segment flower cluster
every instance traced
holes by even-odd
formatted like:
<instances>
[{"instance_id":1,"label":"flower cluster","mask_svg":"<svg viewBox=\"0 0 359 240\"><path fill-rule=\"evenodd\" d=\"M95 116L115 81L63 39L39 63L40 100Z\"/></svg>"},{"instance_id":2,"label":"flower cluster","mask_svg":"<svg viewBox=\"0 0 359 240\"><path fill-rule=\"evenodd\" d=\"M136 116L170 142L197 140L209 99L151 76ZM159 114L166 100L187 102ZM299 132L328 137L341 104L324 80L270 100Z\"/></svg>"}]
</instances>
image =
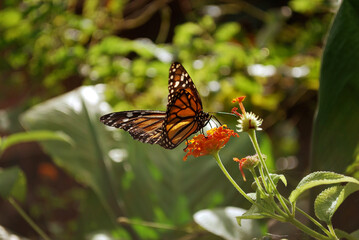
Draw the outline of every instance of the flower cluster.
<instances>
[{"instance_id":1,"label":"flower cluster","mask_svg":"<svg viewBox=\"0 0 359 240\"><path fill-rule=\"evenodd\" d=\"M185 161L187 160L188 156L192 155L196 157L212 154L214 154L224 147L229 140L231 136L239 137L237 133L230 129L225 125L224 125L217 128L213 128L207 131L207 136L200 134L187 142L187 147L183 150L187 152L187 153L183 159Z\"/></svg>"},{"instance_id":2,"label":"flower cluster","mask_svg":"<svg viewBox=\"0 0 359 240\"><path fill-rule=\"evenodd\" d=\"M238 127L237 131L240 132L246 132L250 130L251 129L258 130L256 131L262 130L260 127L263 121L262 119L261 119L253 113L251 112L246 112L243 103L242 103L245 98L243 95L243 97L239 97L232 100L233 103L238 102L241 110L242 114L238 113L237 109L239 108L235 107L232 109L232 113L237 114L235 115L239 116L238 125L235 125Z\"/></svg>"}]
</instances>

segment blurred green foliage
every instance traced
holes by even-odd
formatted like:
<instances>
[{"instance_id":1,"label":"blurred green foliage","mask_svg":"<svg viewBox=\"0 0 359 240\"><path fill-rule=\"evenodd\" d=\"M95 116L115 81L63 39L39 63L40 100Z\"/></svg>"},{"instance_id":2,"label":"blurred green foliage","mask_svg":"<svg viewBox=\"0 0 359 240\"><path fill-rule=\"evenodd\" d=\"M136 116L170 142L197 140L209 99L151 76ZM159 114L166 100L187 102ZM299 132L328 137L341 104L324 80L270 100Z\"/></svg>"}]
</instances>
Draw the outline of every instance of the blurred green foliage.
<instances>
[{"instance_id":1,"label":"blurred green foliage","mask_svg":"<svg viewBox=\"0 0 359 240\"><path fill-rule=\"evenodd\" d=\"M359 146L359 134L347 134L353 132L359 132L359 127L357 124L359 117L359 99L358 95L359 87L359 74L355 71L351 70L359 68L359 61L348 61L348 59L354 59L359 58L358 48L359 42L359 35L355 34L358 30L359 17L358 2L353 2L349 1L343 3L334 22L328 38L327 45L323 56L320 83L319 107L314 127L313 144L313 159L317 160L311 166L313 170L323 169L323 168L334 171L345 172L346 168L356 160L358 155L357 150ZM327 151L328 148L333 148L333 151ZM339 160L342 164L338 165ZM351 169L352 173L356 172Z\"/></svg>"},{"instance_id":2,"label":"blurred green foliage","mask_svg":"<svg viewBox=\"0 0 359 240\"><path fill-rule=\"evenodd\" d=\"M23 110L28 110L22 117L22 124L27 129L60 131L69 136L71 143L42 142L42 147L59 169L65 170L66 176L76 181L62 195L47 184L36 187L35 195L47 204L46 212L42 211L42 204L33 200L29 211L35 219L44 219L47 232L52 236L60 236L64 239L90 239L98 233L104 233L113 238L128 237L132 232L116 223L116 216L122 215L134 220L164 223L181 227L181 231L159 230L141 226L131 227L142 239L170 239L187 234L196 237L199 231L191 224L192 214L200 209L233 204L244 207L216 167L213 161L205 158L182 163L180 149L169 151L135 142L126 134L116 131L113 137L98 121L98 117L111 109L104 101L96 101L104 97L114 110L147 109L166 109L168 69L172 61L180 61L188 71L199 90L206 111L230 111L232 98L246 94L246 109L257 113L264 118L264 127L269 135L260 136L272 169L286 164L274 163L274 159L296 159L308 163L309 152L301 156L299 150L309 145L312 116L315 107L323 42L337 6L330 1L304 1L292 0L283 5L263 1L258 5L241 1L192 1L190 8L181 1L149 1L45 0L5 0L0 3L0 107L7 109L0 112L0 133L5 135L19 131L17 119ZM242 136L240 146L230 144L224 153L227 160L236 155L244 156L252 153L248 149L249 144ZM83 86L101 87L102 82L107 85L105 92L92 99L79 94ZM56 219L57 212L67 208L76 210L71 219ZM125 154L120 162L112 162L108 151L120 148L119 154ZM221 121L235 127L232 119L220 117ZM301 175L308 165L304 165L298 171ZM187 228L195 229L191 232L182 231ZM292 170L288 168L279 167L279 170Z\"/></svg>"}]
</instances>

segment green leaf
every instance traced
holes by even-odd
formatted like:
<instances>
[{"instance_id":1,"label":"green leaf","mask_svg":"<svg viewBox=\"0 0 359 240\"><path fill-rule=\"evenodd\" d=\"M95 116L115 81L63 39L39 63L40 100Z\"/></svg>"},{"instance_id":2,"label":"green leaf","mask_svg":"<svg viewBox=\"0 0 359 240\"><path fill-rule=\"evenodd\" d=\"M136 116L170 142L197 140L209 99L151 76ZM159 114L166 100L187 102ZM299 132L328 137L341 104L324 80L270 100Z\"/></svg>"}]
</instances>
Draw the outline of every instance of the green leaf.
<instances>
[{"instance_id":1,"label":"green leaf","mask_svg":"<svg viewBox=\"0 0 359 240\"><path fill-rule=\"evenodd\" d=\"M315 213L318 218L319 219L329 224L335 212L345 199L352 193L359 190L359 184L351 183L346 184L348 185L342 186L334 186L326 189L319 194L316 199L314 205L315 209Z\"/></svg>"},{"instance_id":2,"label":"green leaf","mask_svg":"<svg viewBox=\"0 0 359 240\"><path fill-rule=\"evenodd\" d=\"M286 187L287 185L287 181L284 175L282 174L270 174L270 176L272 179L275 185L277 186L278 181L281 180Z\"/></svg>"},{"instance_id":3,"label":"green leaf","mask_svg":"<svg viewBox=\"0 0 359 240\"><path fill-rule=\"evenodd\" d=\"M293 190L289 197L290 202L294 203L301 194L305 191L311 188L321 185L340 183L350 182L354 183L359 184L359 181L351 177L331 172L315 172L308 175L301 180L297 186L295 190Z\"/></svg>"},{"instance_id":4,"label":"green leaf","mask_svg":"<svg viewBox=\"0 0 359 240\"><path fill-rule=\"evenodd\" d=\"M0 27L3 28L10 28L15 26L19 24L22 18L20 10L9 8L6 9L2 9L4 10L0 11Z\"/></svg>"},{"instance_id":5,"label":"green leaf","mask_svg":"<svg viewBox=\"0 0 359 240\"><path fill-rule=\"evenodd\" d=\"M260 231L259 225L255 221L244 219L239 227L236 221L236 216L244 214L245 210L240 208L232 207L227 207L225 208L221 208L209 210L209 209L199 211L194 214L194 218L195 222L208 231L223 238L228 240L247 239L252 239L261 236Z\"/></svg>"},{"instance_id":6,"label":"green leaf","mask_svg":"<svg viewBox=\"0 0 359 240\"><path fill-rule=\"evenodd\" d=\"M359 116L359 62L352 59L359 59L359 39L356 33L359 33L359 1L355 0L345 0L338 11L330 31L324 51L320 75L319 104L316 118L314 124L312 144L312 171L323 169L343 173L349 164L353 162L355 158L355 150L359 144L359 126L358 122Z\"/></svg>"},{"instance_id":7,"label":"green leaf","mask_svg":"<svg viewBox=\"0 0 359 240\"><path fill-rule=\"evenodd\" d=\"M335 229L335 233L338 238L342 239L351 240L355 240L359 239L359 230L356 231L350 234L346 232L339 229Z\"/></svg>"},{"instance_id":8,"label":"green leaf","mask_svg":"<svg viewBox=\"0 0 359 240\"><path fill-rule=\"evenodd\" d=\"M0 145L0 153L4 152L5 150L13 145L26 142L35 141L41 141L52 140L63 141L69 143L71 143L71 139L65 134L62 132L49 131L43 130L39 130L41 131L33 131L17 133L11 135L2 139L2 141Z\"/></svg>"},{"instance_id":9,"label":"green leaf","mask_svg":"<svg viewBox=\"0 0 359 240\"><path fill-rule=\"evenodd\" d=\"M5 169L0 169L0 196L4 198L13 197L22 202L25 198L26 192L26 180L25 176L22 171L19 167L13 167Z\"/></svg>"},{"instance_id":10,"label":"green leaf","mask_svg":"<svg viewBox=\"0 0 359 240\"><path fill-rule=\"evenodd\" d=\"M45 151L53 158L55 163L59 166L63 168L80 182L86 186L90 186L97 195L107 212L108 216L115 220L116 213L118 216L118 207L111 178L113 177L110 170L113 166L114 162L109 159L108 154L109 150L117 148L110 132L106 131L104 126L99 120L102 111L100 109L106 109L107 105L103 103L101 95L104 90L104 86L100 85L94 87L82 87L37 105L24 113L21 118L21 122L25 128L34 131L61 131L71 139L72 145L62 141L50 141L40 142Z\"/></svg>"},{"instance_id":11,"label":"green leaf","mask_svg":"<svg viewBox=\"0 0 359 240\"><path fill-rule=\"evenodd\" d=\"M236 34L238 34L240 30L240 24L239 26L238 22L230 22L219 26L219 27L215 33L214 36L218 41L229 41L233 39L231 38L234 38Z\"/></svg>"},{"instance_id":12,"label":"green leaf","mask_svg":"<svg viewBox=\"0 0 359 240\"><path fill-rule=\"evenodd\" d=\"M258 219L267 218L274 214L275 210L271 204L272 200L267 196L263 194L261 194L261 192L257 190L256 193L250 193L246 194L252 199L255 200L256 204L251 206L251 208L243 214L241 216L237 217L237 221L240 226L241 224L241 220L244 219Z\"/></svg>"},{"instance_id":13,"label":"green leaf","mask_svg":"<svg viewBox=\"0 0 359 240\"><path fill-rule=\"evenodd\" d=\"M314 11L322 4L323 0L292 0L289 2L289 6L295 11L302 13L310 12Z\"/></svg>"},{"instance_id":14,"label":"green leaf","mask_svg":"<svg viewBox=\"0 0 359 240\"><path fill-rule=\"evenodd\" d=\"M357 231L352 232L350 235L354 237L354 239L359 239L359 230L355 230Z\"/></svg>"},{"instance_id":15,"label":"green leaf","mask_svg":"<svg viewBox=\"0 0 359 240\"><path fill-rule=\"evenodd\" d=\"M263 210L262 212L256 205L252 205L250 209L242 214L243 215L239 216L236 217L238 225L241 226L242 226L242 224L243 220L250 219L259 219L268 218L268 215L263 214Z\"/></svg>"},{"instance_id":16,"label":"green leaf","mask_svg":"<svg viewBox=\"0 0 359 240\"><path fill-rule=\"evenodd\" d=\"M186 23L176 27L175 32L174 42L175 44L180 46L183 45L187 46L190 43L193 36L201 34L203 31L203 29L197 24L189 22Z\"/></svg>"},{"instance_id":17,"label":"green leaf","mask_svg":"<svg viewBox=\"0 0 359 240\"><path fill-rule=\"evenodd\" d=\"M287 181L284 175L280 174L270 174L271 179L272 179L274 184L275 184L276 187L280 179L282 181L285 186L287 186ZM252 184L252 188L255 187L254 189L256 189L257 185L256 187L256 182L253 182ZM259 178L260 182L262 182L262 178L260 176ZM267 177L265 177L265 178L267 182Z\"/></svg>"}]
</instances>

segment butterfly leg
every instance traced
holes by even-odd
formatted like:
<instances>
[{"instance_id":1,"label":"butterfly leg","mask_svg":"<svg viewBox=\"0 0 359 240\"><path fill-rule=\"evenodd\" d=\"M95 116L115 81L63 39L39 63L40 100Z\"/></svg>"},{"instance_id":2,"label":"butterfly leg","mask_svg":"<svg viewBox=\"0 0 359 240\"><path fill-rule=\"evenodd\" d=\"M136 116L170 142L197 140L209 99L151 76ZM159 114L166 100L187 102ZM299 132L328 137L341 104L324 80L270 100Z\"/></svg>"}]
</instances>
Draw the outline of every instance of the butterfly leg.
<instances>
[{"instance_id":1,"label":"butterfly leg","mask_svg":"<svg viewBox=\"0 0 359 240\"><path fill-rule=\"evenodd\" d=\"M220 127L222 124L218 119L218 118L213 115L210 117L212 117L219 123ZM218 127L219 127L219 126L218 125Z\"/></svg>"}]
</instances>

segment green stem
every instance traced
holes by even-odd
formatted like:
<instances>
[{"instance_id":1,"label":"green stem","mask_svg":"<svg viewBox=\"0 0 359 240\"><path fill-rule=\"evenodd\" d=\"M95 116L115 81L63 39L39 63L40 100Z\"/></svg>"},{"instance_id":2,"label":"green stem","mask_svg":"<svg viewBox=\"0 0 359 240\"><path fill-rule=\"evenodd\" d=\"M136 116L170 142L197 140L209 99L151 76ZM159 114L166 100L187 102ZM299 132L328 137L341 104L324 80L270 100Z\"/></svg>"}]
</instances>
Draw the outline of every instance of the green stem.
<instances>
[{"instance_id":1,"label":"green stem","mask_svg":"<svg viewBox=\"0 0 359 240\"><path fill-rule=\"evenodd\" d=\"M264 172L270 183L273 190L274 190L275 194L279 201L282 207L283 207L285 211L288 215L292 215L288 207L284 201L281 195L278 191L271 177L268 169L266 165L261 152L259 146L254 129L250 129L248 132L248 134L252 142L257 154L259 157L262 168L263 166ZM265 183L264 179L263 180Z\"/></svg>"},{"instance_id":2,"label":"green stem","mask_svg":"<svg viewBox=\"0 0 359 240\"><path fill-rule=\"evenodd\" d=\"M254 168L250 168L249 171L251 172L254 179L260 192L264 193L264 191L262 187L262 185L259 180Z\"/></svg>"},{"instance_id":3,"label":"green stem","mask_svg":"<svg viewBox=\"0 0 359 240\"><path fill-rule=\"evenodd\" d=\"M217 152L213 154L213 155L216 160L216 161L220 168L227 178L237 190L241 195L247 199L250 203L255 204L255 203L238 185L230 175L224 166L220 158L218 150Z\"/></svg>"},{"instance_id":4,"label":"green stem","mask_svg":"<svg viewBox=\"0 0 359 240\"><path fill-rule=\"evenodd\" d=\"M213 154L213 155L222 171L235 188L239 191L241 195L245 197L251 204L255 205L264 212L267 217L275 219L283 222L285 221L285 217L275 214L274 214L261 206L251 199L238 185L233 179L227 171L223 164L221 160L218 152L217 152ZM259 180L258 183L256 184L259 184Z\"/></svg>"},{"instance_id":5,"label":"green stem","mask_svg":"<svg viewBox=\"0 0 359 240\"><path fill-rule=\"evenodd\" d=\"M328 240L331 239L313 230L306 226L290 215L288 216L280 216L271 214L267 217L271 217L277 219L277 220L285 222L285 221L290 222L298 228L309 235L318 239L324 240ZM217 152L213 154L213 155L216 160L217 163L227 178L232 184L239 192L242 196L246 198L250 203L258 205L237 185L237 184L229 174L225 167L224 166L221 160L218 152Z\"/></svg>"},{"instance_id":6,"label":"green stem","mask_svg":"<svg viewBox=\"0 0 359 240\"><path fill-rule=\"evenodd\" d=\"M248 133L261 163L262 167L263 167L265 176L269 179L270 184L273 189L274 192L281 205L285 211L285 212L280 211L280 213L286 215L282 217L285 217L286 221L291 223L297 227L299 229L309 235L317 239L326 240L333 239L330 237L324 236L323 234L319 233L312 229L308 227L296 219L290 211L286 203L281 195L278 191L272 179L271 179L269 171L265 163L259 147L255 132L254 130L249 130ZM308 218L312 220L314 219L310 218ZM327 231L324 232L327 233Z\"/></svg>"},{"instance_id":7,"label":"green stem","mask_svg":"<svg viewBox=\"0 0 359 240\"><path fill-rule=\"evenodd\" d=\"M188 229L184 229L165 224L160 223L152 222L137 220L132 220L125 217L121 217L117 219L118 222L122 224L125 223L125 224L136 225L145 227L161 229L165 230L180 231L191 233Z\"/></svg>"},{"instance_id":8,"label":"green stem","mask_svg":"<svg viewBox=\"0 0 359 240\"><path fill-rule=\"evenodd\" d=\"M266 178L265 177L265 173L264 175L262 164L259 164L258 169L259 167L260 176L262 177L263 181L262 180L264 187L268 193L271 192L267 182L263 180Z\"/></svg>"},{"instance_id":9,"label":"green stem","mask_svg":"<svg viewBox=\"0 0 359 240\"><path fill-rule=\"evenodd\" d=\"M30 217L30 216L25 213L25 212L17 203L12 197L9 197L8 199L10 203L23 218L34 230L35 231L45 240L50 240L50 238L31 218Z\"/></svg>"},{"instance_id":10,"label":"green stem","mask_svg":"<svg viewBox=\"0 0 359 240\"><path fill-rule=\"evenodd\" d=\"M305 225L296 219L292 217L290 218L288 218L287 221L291 223L297 227L299 229L305 233L317 239L324 240L328 240L333 239L333 238L325 236L324 235L319 233Z\"/></svg>"},{"instance_id":11,"label":"green stem","mask_svg":"<svg viewBox=\"0 0 359 240\"><path fill-rule=\"evenodd\" d=\"M330 232L332 236L336 239L338 239L338 237L337 237L334 229L332 224L329 224L327 225Z\"/></svg>"},{"instance_id":12,"label":"green stem","mask_svg":"<svg viewBox=\"0 0 359 240\"><path fill-rule=\"evenodd\" d=\"M302 214L303 215L317 226L326 234L329 236L330 234L330 232L321 224L315 219L307 213L301 209L299 207L295 206L295 210ZM284 199L285 201L289 203L290 202L286 199Z\"/></svg>"},{"instance_id":13,"label":"green stem","mask_svg":"<svg viewBox=\"0 0 359 240\"><path fill-rule=\"evenodd\" d=\"M252 174L255 181L258 187L258 191L263 192L261 193L266 194L263 189L256 173L254 169L255 168L250 168L252 169L249 169ZM283 216L287 215L284 213L286 212L281 211L283 210L279 208L273 199L274 198L270 196L271 198L272 205L277 211L277 212ZM262 178L263 180L263 177Z\"/></svg>"}]
</instances>

